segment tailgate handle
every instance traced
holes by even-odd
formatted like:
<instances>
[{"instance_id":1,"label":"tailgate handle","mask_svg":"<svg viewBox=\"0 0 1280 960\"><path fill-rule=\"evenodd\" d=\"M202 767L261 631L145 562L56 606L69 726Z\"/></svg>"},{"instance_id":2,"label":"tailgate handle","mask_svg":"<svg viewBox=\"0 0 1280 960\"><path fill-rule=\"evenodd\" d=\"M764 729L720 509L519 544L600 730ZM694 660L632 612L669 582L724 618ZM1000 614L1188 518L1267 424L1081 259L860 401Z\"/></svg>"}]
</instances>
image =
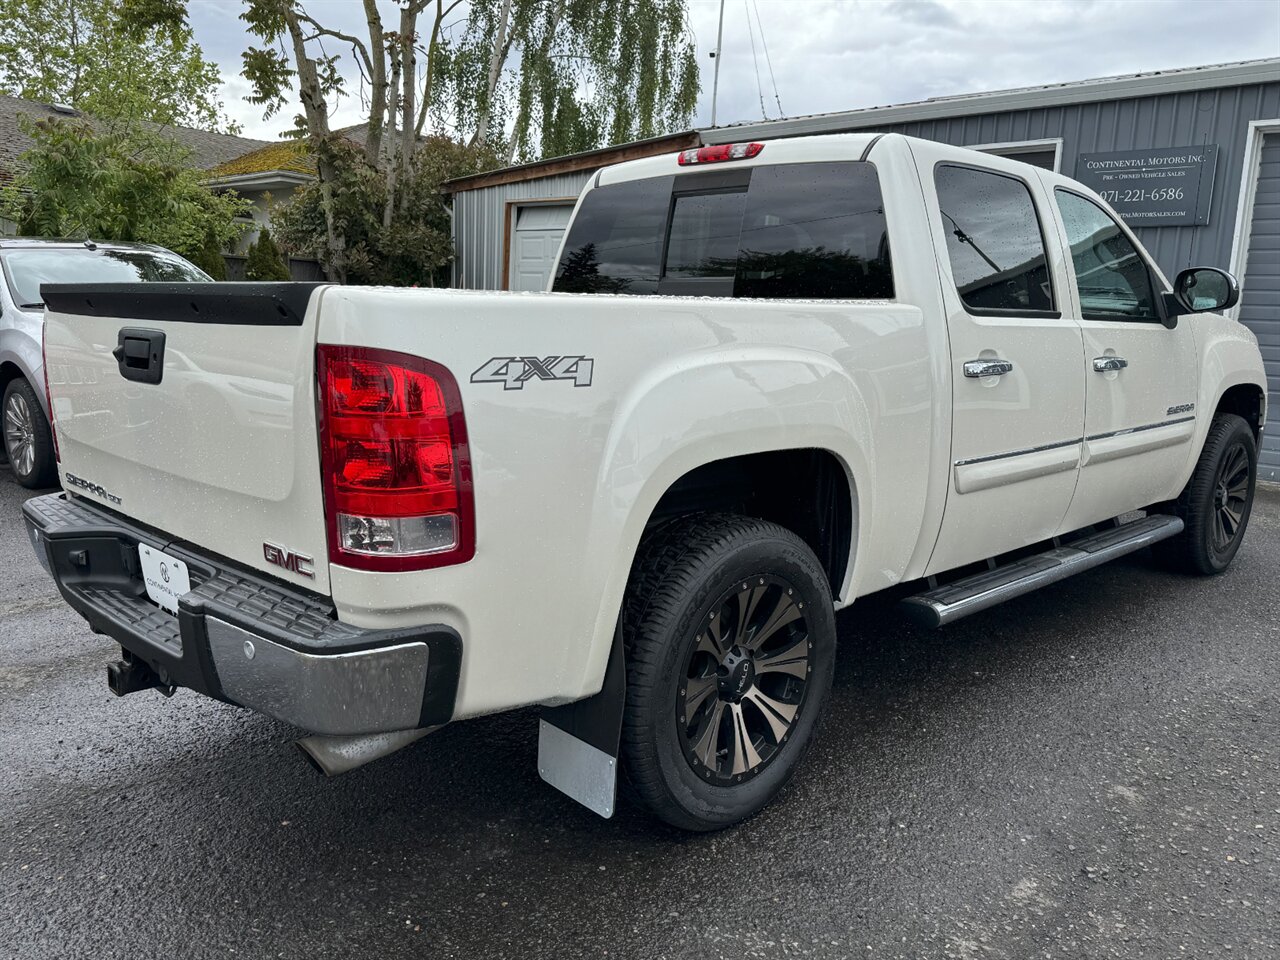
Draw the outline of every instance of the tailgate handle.
<instances>
[{"instance_id":1,"label":"tailgate handle","mask_svg":"<svg viewBox=\"0 0 1280 960\"><path fill-rule=\"evenodd\" d=\"M118 346L111 352L117 361L121 376L130 381L149 384L159 384L162 378L166 334L161 331L138 328L122 328L118 335Z\"/></svg>"}]
</instances>

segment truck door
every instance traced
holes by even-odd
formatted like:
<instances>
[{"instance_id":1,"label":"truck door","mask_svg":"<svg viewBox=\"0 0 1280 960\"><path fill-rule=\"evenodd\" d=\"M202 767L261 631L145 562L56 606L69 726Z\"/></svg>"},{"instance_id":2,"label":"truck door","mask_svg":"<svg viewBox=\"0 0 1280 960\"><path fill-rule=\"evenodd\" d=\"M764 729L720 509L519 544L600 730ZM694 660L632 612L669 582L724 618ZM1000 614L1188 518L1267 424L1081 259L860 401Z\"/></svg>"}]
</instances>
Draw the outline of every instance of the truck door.
<instances>
[{"instance_id":1,"label":"truck door","mask_svg":"<svg viewBox=\"0 0 1280 960\"><path fill-rule=\"evenodd\" d=\"M1064 305L1081 323L1084 345L1082 364L1086 388L1086 411L1082 465L1076 492L1065 524L1068 530L1105 520L1139 506L1172 497L1189 464L1196 417L1206 413L1195 409L1199 372L1193 322L1184 317L1173 330L1164 327L1157 298L1164 286L1139 246L1113 215L1091 197L1060 185L1053 191L1065 244L1070 247L1071 297Z\"/></svg>"},{"instance_id":2,"label":"truck door","mask_svg":"<svg viewBox=\"0 0 1280 960\"><path fill-rule=\"evenodd\" d=\"M953 402L949 486L943 521L927 572L939 572L1056 535L1071 501L1081 456L1085 381L1078 365L1083 338L1077 320L1062 313L1066 287L1065 265L1047 204L1051 201L1038 178L1023 165L993 157L975 165L972 153L912 142L930 215L949 333Z\"/></svg>"}]
</instances>

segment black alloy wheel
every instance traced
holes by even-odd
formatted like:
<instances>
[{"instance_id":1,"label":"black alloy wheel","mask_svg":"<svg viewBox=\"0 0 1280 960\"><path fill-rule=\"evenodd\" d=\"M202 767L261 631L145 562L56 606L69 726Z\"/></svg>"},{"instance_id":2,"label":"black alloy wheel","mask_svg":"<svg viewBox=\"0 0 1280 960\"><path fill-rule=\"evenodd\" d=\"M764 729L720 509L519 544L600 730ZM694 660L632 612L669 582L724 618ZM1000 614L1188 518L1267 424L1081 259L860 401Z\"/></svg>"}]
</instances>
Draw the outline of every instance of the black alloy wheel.
<instances>
[{"instance_id":1,"label":"black alloy wheel","mask_svg":"<svg viewBox=\"0 0 1280 960\"><path fill-rule=\"evenodd\" d=\"M811 645L803 605L793 585L778 576L757 576L732 587L713 606L704 629L697 635L687 662L684 686L678 691L677 714L686 758L695 770L715 784L730 785L759 775L779 753L799 719L808 685Z\"/></svg>"},{"instance_id":2,"label":"black alloy wheel","mask_svg":"<svg viewBox=\"0 0 1280 960\"><path fill-rule=\"evenodd\" d=\"M1252 492L1250 457L1244 443L1237 440L1225 452L1214 488L1214 507L1215 513L1212 533L1214 549L1219 553L1225 553L1233 544L1238 534L1242 532Z\"/></svg>"},{"instance_id":3,"label":"black alloy wheel","mask_svg":"<svg viewBox=\"0 0 1280 960\"><path fill-rule=\"evenodd\" d=\"M1177 500L1152 507L1152 511L1170 513L1183 519L1185 529L1176 536L1153 545L1152 550L1158 562L1170 569L1200 575L1216 575L1226 570L1239 550L1250 518L1257 473L1257 443L1253 430L1244 419L1233 414L1218 414L1212 423L1193 474Z\"/></svg>"},{"instance_id":4,"label":"black alloy wheel","mask_svg":"<svg viewBox=\"0 0 1280 960\"><path fill-rule=\"evenodd\" d=\"M779 793L797 770L816 729L832 681L835 644L834 608L827 574L809 546L789 529L765 521L728 514L701 514L672 521L646 535L634 565L623 613L623 638L627 656L627 690L622 739L623 787L629 796L665 822L682 829L704 831L727 827L756 813Z\"/></svg>"}]
</instances>

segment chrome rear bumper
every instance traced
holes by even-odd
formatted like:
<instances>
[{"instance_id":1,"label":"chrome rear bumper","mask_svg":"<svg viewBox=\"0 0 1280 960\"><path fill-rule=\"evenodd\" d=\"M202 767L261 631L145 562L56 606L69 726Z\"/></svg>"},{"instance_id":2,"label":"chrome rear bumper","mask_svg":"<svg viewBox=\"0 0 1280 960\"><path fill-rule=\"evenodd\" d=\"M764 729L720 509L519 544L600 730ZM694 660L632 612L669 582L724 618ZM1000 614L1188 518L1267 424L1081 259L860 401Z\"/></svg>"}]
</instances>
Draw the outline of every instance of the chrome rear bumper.
<instances>
[{"instance_id":1,"label":"chrome rear bumper","mask_svg":"<svg viewBox=\"0 0 1280 960\"><path fill-rule=\"evenodd\" d=\"M336 736L378 733L439 726L452 718L461 660L461 640L453 629L438 625L389 630L365 630L338 621L329 600L243 569L65 493L27 500L23 512L33 549L68 603L99 633L110 636L158 675L165 686L178 685L275 717L312 733ZM142 543L185 561L191 574L192 590L179 599L177 617L150 602L141 581L137 548Z\"/></svg>"}]
</instances>

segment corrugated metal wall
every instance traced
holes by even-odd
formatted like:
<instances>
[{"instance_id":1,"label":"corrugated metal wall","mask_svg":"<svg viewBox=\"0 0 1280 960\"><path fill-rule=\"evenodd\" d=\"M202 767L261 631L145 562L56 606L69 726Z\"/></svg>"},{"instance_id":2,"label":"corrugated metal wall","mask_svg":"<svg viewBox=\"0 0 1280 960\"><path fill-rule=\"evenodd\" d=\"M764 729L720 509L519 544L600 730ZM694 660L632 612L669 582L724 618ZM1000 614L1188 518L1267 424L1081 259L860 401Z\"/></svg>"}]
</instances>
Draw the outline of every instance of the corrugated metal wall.
<instances>
[{"instance_id":1,"label":"corrugated metal wall","mask_svg":"<svg viewBox=\"0 0 1280 960\"><path fill-rule=\"evenodd\" d=\"M473 289L501 289L503 274L503 244L506 204L512 201L563 197L575 199L595 171L584 171L457 193L453 198L453 226L456 256L454 267L454 287Z\"/></svg>"},{"instance_id":2,"label":"corrugated metal wall","mask_svg":"<svg viewBox=\"0 0 1280 960\"><path fill-rule=\"evenodd\" d=\"M1220 145L1209 223L1204 226L1140 228L1135 233L1170 276L1190 264L1229 267L1248 124L1251 120L1280 118L1280 86L1279 82L1104 102L1060 106L864 128L899 133L961 146L1057 138L1063 138L1061 173L1074 177L1078 154L1206 144Z\"/></svg>"}]
</instances>

